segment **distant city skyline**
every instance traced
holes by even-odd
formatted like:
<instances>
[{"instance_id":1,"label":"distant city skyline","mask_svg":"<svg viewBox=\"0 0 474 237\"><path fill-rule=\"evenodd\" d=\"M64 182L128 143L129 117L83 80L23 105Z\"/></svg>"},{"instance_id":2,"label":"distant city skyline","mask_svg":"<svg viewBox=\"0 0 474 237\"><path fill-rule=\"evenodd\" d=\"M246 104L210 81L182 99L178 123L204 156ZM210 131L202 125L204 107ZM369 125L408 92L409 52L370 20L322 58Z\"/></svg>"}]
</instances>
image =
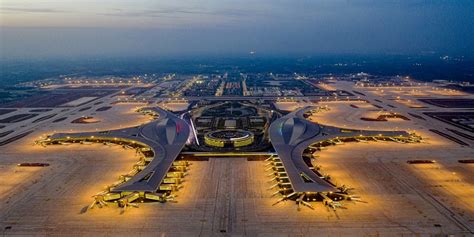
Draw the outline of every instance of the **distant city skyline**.
<instances>
[{"instance_id":1,"label":"distant city skyline","mask_svg":"<svg viewBox=\"0 0 474 237\"><path fill-rule=\"evenodd\" d=\"M402 1L351 0L285 1L212 0L206 1L149 1L103 0L99 1L59 0L44 1L22 0L4 0L0 5L1 46L1 58L25 58L91 56L157 56L204 55L243 55L247 54L262 55L308 55L324 53L379 54L392 53L413 54L432 51L443 54L458 54L473 55L474 38L472 13L474 9L474 3L468 0L448 1L439 0L433 1L412 0Z\"/></svg>"}]
</instances>

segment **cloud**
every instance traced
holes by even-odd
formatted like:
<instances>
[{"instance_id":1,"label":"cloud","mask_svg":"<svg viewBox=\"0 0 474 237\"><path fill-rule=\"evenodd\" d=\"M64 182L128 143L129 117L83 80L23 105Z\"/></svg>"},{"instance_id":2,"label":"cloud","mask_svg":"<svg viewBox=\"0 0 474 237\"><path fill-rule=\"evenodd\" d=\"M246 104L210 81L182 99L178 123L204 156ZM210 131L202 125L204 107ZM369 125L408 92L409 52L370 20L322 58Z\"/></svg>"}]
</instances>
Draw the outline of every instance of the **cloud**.
<instances>
[{"instance_id":1,"label":"cloud","mask_svg":"<svg viewBox=\"0 0 474 237\"><path fill-rule=\"evenodd\" d=\"M6 13L16 13L20 12L25 13L60 13L71 12L69 11L56 9L50 8L28 8L10 7L0 7L0 11Z\"/></svg>"},{"instance_id":2,"label":"cloud","mask_svg":"<svg viewBox=\"0 0 474 237\"><path fill-rule=\"evenodd\" d=\"M142 10L132 11L120 9L113 9L114 12L104 13L97 13L100 15L110 16L129 17L138 17L136 16L145 17L180 17L188 15L209 15L214 16L235 17L258 16L264 15L264 12L246 10L230 9L210 10L196 9L174 8L170 8L166 9L158 9Z\"/></svg>"},{"instance_id":3,"label":"cloud","mask_svg":"<svg viewBox=\"0 0 474 237\"><path fill-rule=\"evenodd\" d=\"M457 7L470 5L472 6L473 1L469 0L457 0L453 1L449 0L433 0L429 1L423 0L387 0L383 1L377 0L347 0L347 4L348 3L353 6L365 7L384 8L394 8L411 9L431 7Z\"/></svg>"}]
</instances>

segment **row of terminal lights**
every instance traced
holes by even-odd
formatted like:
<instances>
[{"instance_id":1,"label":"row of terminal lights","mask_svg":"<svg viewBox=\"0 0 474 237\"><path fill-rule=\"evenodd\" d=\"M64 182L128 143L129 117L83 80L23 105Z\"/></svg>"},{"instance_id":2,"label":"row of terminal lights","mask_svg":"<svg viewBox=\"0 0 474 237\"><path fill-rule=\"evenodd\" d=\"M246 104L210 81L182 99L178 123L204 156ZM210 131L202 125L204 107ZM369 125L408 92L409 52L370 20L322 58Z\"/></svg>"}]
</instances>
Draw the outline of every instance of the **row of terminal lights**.
<instances>
[{"instance_id":1,"label":"row of terminal lights","mask_svg":"<svg viewBox=\"0 0 474 237\"><path fill-rule=\"evenodd\" d=\"M268 182L277 182L269 188L271 190L277 188L279 189L271 195L274 196L280 195L283 196L272 205L274 205L287 200L294 200L298 206L299 211L303 205L311 209L315 208L308 202L315 201L322 201L326 205L334 209L337 208L342 207L342 204L337 201L344 200L360 201L360 198L348 194L349 188L345 186L337 187L339 191L334 193L330 192L324 193L320 192L316 193L312 192L294 192L291 183L281 160L277 157L271 156L266 161L267 172L271 172L267 175L272 177ZM321 176L321 178L332 184L329 180L329 175L321 175L319 171L320 167L309 167L316 173Z\"/></svg>"},{"instance_id":2,"label":"row of terminal lights","mask_svg":"<svg viewBox=\"0 0 474 237\"><path fill-rule=\"evenodd\" d=\"M144 156L143 152L149 151L149 147L138 148L138 152L142 155L140 160L134 165L132 170L128 173L120 176L118 181L107 187L105 191L99 193L94 196L94 202L89 207L90 209L96 206L101 207L108 206L107 202L113 202L118 203L118 206L125 209L130 206L133 207L138 207L138 205L132 202L139 201L144 202L145 200L152 201L165 202L174 201L175 196L172 192L178 191L182 186L183 179L187 174L187 170L190 163L187 161L174 161L171 167L160 185L157 193L143 192L135 191L137 192L114 192L113 188L131 179L135 175L144 169L153 158L153 156Z\"/></svg>"},{"instance_id":3,"label":"row of terminal lights","mask_svg":"<svg viewBox=\"0 0 474 237\"><path fill-rule=\"evenodd\" d=\"M268 182L277 182L269 188L271 190L275 188L279 189L271 195L273 196L282 195L282 197L273 204L273 206L281 202L288 200L294 200L298 206L298 210L300 210L301 206L306 206L312 209L314 209L310 203L306 201L305 196L306 198L306 193L302 193L294 192L291 183L281 160L277 157L271 156L266 160L267 164L266 165L268 168L265 170L270 172L268 176L272 177Z\"/></svg>"},{"instance_id":4,"label":"row of terminal lights","mask_svg":"<svg viewBox=\"0 0 474 237\"><path fill-rule=\"evenodd\" d=\"M326 149L324 145L341 145L345 143L346 142L357 141L355 142L384 141L391 141L399 143L414 143L423 142L422 138L414 134L410 134L410 136L406 137L399 135L401 136L384 136L381 134L374 136L364 136L362 135L350 137L340 137L342 138L337 137L333 139L324 140L310 146L310 148L314 148L320 150Z\"/></svg>"}]
</instances>

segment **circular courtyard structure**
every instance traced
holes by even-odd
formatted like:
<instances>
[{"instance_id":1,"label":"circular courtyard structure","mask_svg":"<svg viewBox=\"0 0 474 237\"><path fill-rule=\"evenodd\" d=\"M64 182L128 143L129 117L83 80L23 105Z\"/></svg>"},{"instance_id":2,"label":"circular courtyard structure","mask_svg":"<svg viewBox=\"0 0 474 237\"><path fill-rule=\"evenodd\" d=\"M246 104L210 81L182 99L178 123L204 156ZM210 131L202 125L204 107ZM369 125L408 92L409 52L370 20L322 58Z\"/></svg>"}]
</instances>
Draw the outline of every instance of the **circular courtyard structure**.
<instances>
[{"instance_id":1,"label":"circular courtyard structure","mask_svg":"<svg viewBox=\"0 0 474 237\"><path fill-rule=\"evenodd\" d=\"M208 132L204 138L206 145L216 147L241 147L251 145L254 141L254 135L252 132L243 130L218 130L216 131Z\"/></svg>"}]
</instances>

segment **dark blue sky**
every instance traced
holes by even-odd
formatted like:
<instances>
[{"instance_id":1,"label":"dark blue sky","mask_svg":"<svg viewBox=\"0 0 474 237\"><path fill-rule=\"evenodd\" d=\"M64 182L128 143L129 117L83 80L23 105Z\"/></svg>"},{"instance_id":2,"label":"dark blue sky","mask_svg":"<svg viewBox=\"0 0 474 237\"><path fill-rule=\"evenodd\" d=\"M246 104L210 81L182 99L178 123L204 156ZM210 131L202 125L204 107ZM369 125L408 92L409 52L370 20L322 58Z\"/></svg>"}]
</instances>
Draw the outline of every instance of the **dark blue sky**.
<instances>
[{"instance_id":1,"label":"dark blue sky","mask_svg":"<svg viewBox=\"0 0 474 237\"><path fill-rule=\"evenodd\" d=\"M82 57L147 56L158 57L204 55L245 55L252 51L259 55L273 55L362 54L417 54L431 52L439 54L474 56L474 1L470 0L303 0L264 0L260 1L242 0L209 0L205 1L183 0L178 1L124 0L3 0L0 4L1 22L0 51L2 58Z\"/></svg>"}]
</instances>

